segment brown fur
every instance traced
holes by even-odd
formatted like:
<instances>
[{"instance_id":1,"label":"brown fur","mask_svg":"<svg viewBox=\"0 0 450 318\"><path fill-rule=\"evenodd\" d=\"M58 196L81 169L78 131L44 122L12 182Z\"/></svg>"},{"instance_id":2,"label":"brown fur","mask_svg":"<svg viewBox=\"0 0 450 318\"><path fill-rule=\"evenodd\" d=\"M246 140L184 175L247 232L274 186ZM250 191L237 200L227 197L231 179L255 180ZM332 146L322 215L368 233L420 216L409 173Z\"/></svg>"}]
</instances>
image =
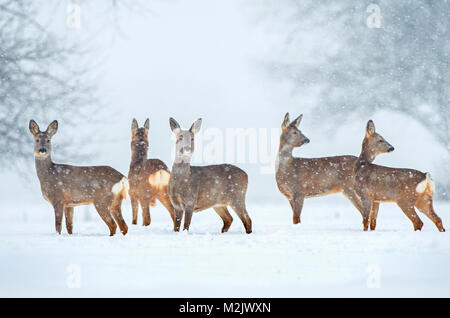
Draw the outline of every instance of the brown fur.
<instances>
[{"instance_id":1,"label":"brown fur","mask_svg":"<svg viewBox=\"0 0 450 318\"><path fill-rule=\"evenodd\" d=\"M184 229L188 231L190 225L193 212L201 211L212 207L223 220L222 232L227 232L233 220L227 208L229 206L233 209L241 220L248 234L252 232L252 222L246 210L245 199L248 181L248 177L246 173L238 167L227 164L205 166L199 167L190 165L190 157L194 150L194 135L200 128L200 119L193 125L189 131L183 131L175 120L171 118L170 121L171 127L177 138L177 147L176 156L169 182L169 196L176 212L176 223L175 230L179 231L183 214L185 215Z\"/></svg>"},{"instance_id":2,"label":"brown fur","mask_svg":"<svg viewBox=\"0 0 450 318\"><path fill-rule=\"evenodd\" d=\"M395 202L412 222L415 230L421 230L423 223L415 211L415 207L433 221L439 231L445 231L441 220L434 211L432 200L433 192L431 187L432 182L425 173L416 170L410 169L391 168L383 166L371 164L375 157L379 154L393 151L394 149L385 139L375 132L375 127L372 121L367 123L366 135L363 141L362 150L355 167L355 183L358 194L361 198L364 213L363 216L363 226L365 231L370 227L371 230L375 230L378 211L379 203L384 202ZM423 181L428 182L423 193L417 192L417 185Z\"/></svg>"},{"instance_id":3,"label":"brown fur","mask_svg":"<svg viewBox=\"0 0 450 318\"><path fill-rule=\"evenodd\" d=\"M139 128L134 118L132 125L132 136L131 145L132 157L128 177L130 184L129 192L132 205L132 211L133 215L132 224L137 224L138 207L141 206L143 218L143 225L147 226L151 224L150 206L155 206L157 200L161 202L168 211L174 223L175 217L174 210L168 195L168 183L170 172L164 162L158 159L147 159L148 147L148 118L143 128Z\"/></svg>"},{"instance_id":4,"label":"brown fur","mask_svg":"<svg viewBox=\"0 0 450 318\"><path fill-rule=\"evenodd\" d=\"M290 203L293 211L293 224L301 223L301 215L304 199L314 197L327 195L337 193L343 193L360 212L362 215L362 210L359 198L356 194L353 185L354 181L353 174L354 166L357 158L353 156L341 156L317 158L294 158L292 155L293 148L302 146L310 140L298 129L302 116L300 116L290 124L289 114L286 114L282 127L276 174L276 179L279 190L286 197Z\"/></svg>"},{"instance_id":5,"label":"brown fur","mask_svg":"<svg viewBox=\"0 0 450 318\"><path fill-rule=\"evenodd\" d=\"M86 204L94 204L100 216L109 227L111 236L115 234L117 226L116 221L119 226L121 231L124 235L128 232L128 228L122 217L121 210L121 204L126 195L124 188L120 188L119 193L113 193L112 190L115 185L126 178L119 172L112 168L107 166L93 166L83 167L59 164L53 163L50 156L51 146L50 140L56 132L58 125L56 121L52 122L45 132L41 132L37 124L32 119L30 122L30 130L34 137L35 161L36 169L44 199L51 203L54 208L55 216L55 226L56 230L60 235L63 215L65 215L67 232L72 235L73 221L73 207Z\"/></svg>"}]
</instances>

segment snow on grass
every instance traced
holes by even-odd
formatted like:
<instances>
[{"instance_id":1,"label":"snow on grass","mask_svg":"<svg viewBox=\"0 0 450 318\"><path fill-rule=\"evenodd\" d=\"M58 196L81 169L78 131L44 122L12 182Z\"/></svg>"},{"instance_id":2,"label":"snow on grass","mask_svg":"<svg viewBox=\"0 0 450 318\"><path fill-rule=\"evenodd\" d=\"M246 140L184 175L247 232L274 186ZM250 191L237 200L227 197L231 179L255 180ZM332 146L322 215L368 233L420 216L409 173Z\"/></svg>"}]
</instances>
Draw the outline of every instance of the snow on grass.
<instances>
[{"instance_id":1,"label":"snow on grass","mask_svg":"<svg viewBox=\"0 0 450 318\"><path fill-rule=\"evenodd\" d=\"M301 225L292 225L292 214L287 201L273 206L249 204L248 209L253 222L253 233L246 236L242 223L232 211L234 221L228 233L219 233L223 222L212 209L194 214L190 232L173 233L169 215L160 205L151 209L152 223L149 227L131 225L131 210L127 201L123 206L124 216L130 228L128 235L109 237L107 228L93 208L75 208L74 235L67 235L64 227L62 236L54 233L52 208L45 202L18 208L13 205L0 204L0 296L61 297L103 296L164 297L275 297L354 296L358 297L435 296L450 296L450 232L439 233L435 227L423 214L418 214L425 223L422 232L414 232L412 225L395 204L381 204L376 232L362 232L361 215L344 199L338 196L305 200ZM435 208L450 231L449 203L436 202ZM80 288L74 288L73 279L79 274Z\"/></svg>"}]
</instances>

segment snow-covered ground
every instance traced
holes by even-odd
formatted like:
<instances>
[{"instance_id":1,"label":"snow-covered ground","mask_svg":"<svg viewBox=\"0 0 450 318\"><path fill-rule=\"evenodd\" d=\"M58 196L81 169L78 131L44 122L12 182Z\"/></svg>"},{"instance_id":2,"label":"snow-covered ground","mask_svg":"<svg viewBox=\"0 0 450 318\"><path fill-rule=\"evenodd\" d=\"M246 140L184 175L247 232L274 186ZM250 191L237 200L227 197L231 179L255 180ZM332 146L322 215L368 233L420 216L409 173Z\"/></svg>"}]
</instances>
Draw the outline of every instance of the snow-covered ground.
<instances>
[{"instance_id":1,"label":"snow-covered ground","mask_svg":"<svg viewBox=\"0 0 450 318\"><path fill-rule=\"evenodd\" d=\"M450 297L450 232L440 233L424 215L420 215L425 224L422 232L413 232L411 223L394 204L383 204L380 209L377 232L363 232L359 213L342 196L334 196L306 200L302 216L302 225L291 225L291 212L287 201L275 206L264 206L260 204L247 204L255 232L247 236L239 219L233 213L234 221L229 233L220 234L221 220L213 210L207 210L194 215L190 233L172 233L169 215L160 205L152 209L152 223L150 227L132 226L129 200L123 206L125 217L131 229L128 234L109 237L107 228L93 209L79 208L75 210L74 235L55 235L53 225L53 211L45 201L33 205L25 203L10 204L0 203L0 297L26 296L87 297L131 296L139 297L281 297L354 296L358 297L435 296ZM449 203L435 202L436 211L450 231Z\"/></svg>"}]
</instances>

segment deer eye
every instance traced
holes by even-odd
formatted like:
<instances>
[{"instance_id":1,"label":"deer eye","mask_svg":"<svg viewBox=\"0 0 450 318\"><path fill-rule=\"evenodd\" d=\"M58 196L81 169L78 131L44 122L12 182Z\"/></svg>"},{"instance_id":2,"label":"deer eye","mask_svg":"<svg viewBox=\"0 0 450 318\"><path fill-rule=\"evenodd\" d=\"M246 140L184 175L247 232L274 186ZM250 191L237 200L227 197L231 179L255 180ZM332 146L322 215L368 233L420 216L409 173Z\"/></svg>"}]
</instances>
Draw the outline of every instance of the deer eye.
<instances>
[{"instance_id":1,"label":"deer eye","mask_svg":"<svg viewBox=\"0 0 450 318\"><path fill-rule=\"evenodd\" d=\"M377 141L380 143L381 143L384 141L382 140Z\"/></svg>"},{"instance_id":2,"label":"deer eye","mask_svg":"<svg viewBox=\"0 0 450 318\"><path fill-rule=\"evenodd\" d=\"M51 140L47 139L47 143L51 142L49 141Z\"/></svg>"},{"instance_id":3,"label":"deer eye","mask_svg":"<svg viewBox=\"0 0 450 318\"><path fill-rule=\"evenodd\" d=\"M36 142L39 142L39 139L36 139Z\"/></svg>"}]
</instances>

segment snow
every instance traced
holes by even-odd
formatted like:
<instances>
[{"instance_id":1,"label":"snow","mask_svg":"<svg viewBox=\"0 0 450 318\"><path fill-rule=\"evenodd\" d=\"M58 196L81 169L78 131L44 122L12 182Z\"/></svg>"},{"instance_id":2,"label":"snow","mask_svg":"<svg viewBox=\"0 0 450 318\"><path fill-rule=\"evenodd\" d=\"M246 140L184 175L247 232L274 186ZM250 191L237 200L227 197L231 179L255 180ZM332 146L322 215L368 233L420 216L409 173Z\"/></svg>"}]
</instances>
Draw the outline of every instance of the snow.
<instances>
[{"instance_id":1,"label":"snow","mask_svg":"<svg viewBox=\"0 0 450 318\"><path fill-rule=\"evenodd\" d=\"M193 217L190 232L173 233L169 215L160 204L151 209L152 223L149 227L131 225L131 208L128 200L123 205L123 214L130 228L128 235L109 237L107 228L93 208L75 207L74 235L58 235L54 232L52 208L45 202L15 204L0 202L0 297L24 296L29 297L118 297L313 297L317 296L358 297L398 297L403 296L450 297L450 232L439 233L436 228L423 214L419 214L425 224L421 232L413 232L411 223L394 204L381 204L376 232L363 232L359 213L340 195L305 200L301 224L292 226L292 214L287 200L272 206L249 202L248 210L253 222L253 234L246 235L242 223L233 212L234 221L228 233L220 233L222 224L219 216L212 209L197 213ZM435 202L435 210L448 228L450 223L449 209L450 203Z\"/></svg>"}]
</instances>

